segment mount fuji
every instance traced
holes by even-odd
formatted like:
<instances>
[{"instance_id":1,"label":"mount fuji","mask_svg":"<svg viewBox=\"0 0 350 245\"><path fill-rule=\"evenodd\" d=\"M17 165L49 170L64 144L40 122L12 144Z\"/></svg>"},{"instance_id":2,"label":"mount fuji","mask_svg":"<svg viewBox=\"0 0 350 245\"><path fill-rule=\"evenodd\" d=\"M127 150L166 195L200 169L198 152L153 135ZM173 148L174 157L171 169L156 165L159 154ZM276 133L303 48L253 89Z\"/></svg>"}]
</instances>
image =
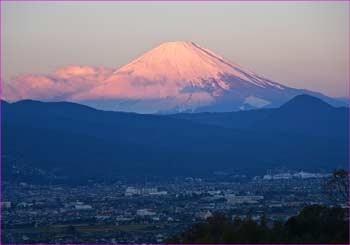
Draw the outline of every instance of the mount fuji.
<instances>
[{"instance_id":1,"label":"mount fuji","mask_svg":"<svg viewBox=\"0 0 350 245\"><path fill-rule=\"evenodd\" d=\"M309 94L320 98L334 105L341 105L338 101L322 94L306 90L293 88L274 82L236 64L215 53L192 42L184 42L167 42L160 45L128 64L116 70L100 68L74 66L62 69L51 75L30 75L19 76L4 86L4 98L11 101L22 99L37 99L47 101L67 100L77 102L103 110L124 111L145 113L204 112L223 112L268 107L277 107L299 94Z\"/></svg>"}]
</instances>

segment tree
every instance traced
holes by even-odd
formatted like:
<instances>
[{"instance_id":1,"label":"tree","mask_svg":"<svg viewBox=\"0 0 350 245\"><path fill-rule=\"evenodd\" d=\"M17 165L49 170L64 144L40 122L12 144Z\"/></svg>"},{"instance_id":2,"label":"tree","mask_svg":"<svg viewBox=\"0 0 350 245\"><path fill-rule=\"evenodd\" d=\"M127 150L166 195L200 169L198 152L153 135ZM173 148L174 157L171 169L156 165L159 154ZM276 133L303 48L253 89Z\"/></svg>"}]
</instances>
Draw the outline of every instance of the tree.
<instances>
[{"instance_id":1,"label":"tree","mask_svg":"<svg viewBox=\"0 0 350 245\"><path fill-rule=\"evenodd\" d=\"M341 170L335 170L332 174L331 178L326 182L324 186L324 190L331 200L337 204L341 203L345 203L349 202L349 172L343 169L339 169Z\"/></svg>"},{"instance_id":2,"label":"tree","mask_svg":"<svg viewBox=\"0 0 350 245\"><path fill-rule=\"evenodd\" d=\"M166 243L193 244L211 244L220 243L224 244L241 243L306 243L327 243L349 244L349 224L346 218L346 209L339 207L330 208L325 206L315 205L305 207L298 215L290 218L287 222L275 222L273 227L269 228L266 224L266 217L263 216L259 222L252 220L249 215L242 220L235 218L233 221L221 214L216 214L208 219L206 223L196 224L186 231L173 238L169 239Z\"/></svg>"},{"instance_id":3,"label":"tree","mask_svg":"<svg viewBox=\"0 0 350 245\"><path fill-rule=\"evenodd\" d=\"M264 212L260 220L260 224L264 229L267 228L267 220L265 212Z\"/></svg>"}]
</instances>

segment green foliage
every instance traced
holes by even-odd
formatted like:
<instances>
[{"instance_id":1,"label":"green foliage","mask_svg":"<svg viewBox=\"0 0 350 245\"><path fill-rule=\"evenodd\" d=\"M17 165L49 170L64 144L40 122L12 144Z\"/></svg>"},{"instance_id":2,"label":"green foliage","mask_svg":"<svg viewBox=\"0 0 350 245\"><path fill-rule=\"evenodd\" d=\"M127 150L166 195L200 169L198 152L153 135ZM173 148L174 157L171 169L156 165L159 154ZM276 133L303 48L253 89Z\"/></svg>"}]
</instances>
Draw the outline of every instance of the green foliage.
<instances>
[{"instance_id":1,"label":"green foliage","mask_svg":"<svg viewBox=\"0 0 350 245\"><path fill-rule=\"evenodd\" d=\"M268 228L266 216L264 214L258 223L248 216L242 220L237 217L232 221L222 214L216 214L208 219L206 223L195 224L189 229L178 236L168 240L167 243L182 243L211 244L250 243L328 243L349 244L349 224L345 214L345 210L341 208L330 208L318 205L313 205L304 208L299 215L292 217L286 222L274 222L272 226Z\"/></svg>"}]
</instances>

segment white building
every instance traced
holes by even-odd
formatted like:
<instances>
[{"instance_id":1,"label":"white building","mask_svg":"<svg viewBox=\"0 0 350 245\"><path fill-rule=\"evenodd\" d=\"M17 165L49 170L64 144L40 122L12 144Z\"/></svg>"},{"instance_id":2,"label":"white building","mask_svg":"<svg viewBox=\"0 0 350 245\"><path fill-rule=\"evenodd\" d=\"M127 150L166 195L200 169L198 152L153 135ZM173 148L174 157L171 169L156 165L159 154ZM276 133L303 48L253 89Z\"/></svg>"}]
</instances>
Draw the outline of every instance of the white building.
<instances>
[{"instance_id":1,"label":"white building","mask_svg":"<svg viewBox=\"0 0 350 245\"><path fill-rule=\"evenodd\" d=\"M233 204L244 204L242 203L254 204L259 202L265 198L262 196L253 195L247 196L243 196L229 195L225 197L228 203Z\"/></svg>"},{"instance_id":2,"label":"white building","mask_svg":"<svg viewBox=\"0 0 350 245\"><path fill-rule=\"evenodd\" d=\"M76 204L75 207L75 209L80 210L91 210L92 208L92 206L91 205L83 204Z\"/></svg>"},{"instance_id":3,"label":"white building","mask_svg":"<svg viewBox=\"0 0 350 245\"><path fill-rule=\"evenodd\" d=\"M293 176L293 177L305 179L310 178L325 178L330 176L332 174L328 174L314 173L310 173L302 171L301 172L295 173Z\"/></svg>"},{"instance_id":4,"label":"white building","mask_svg":"<svg viewBox=\"0 0 350 245\"><path fill-rule=\"evenodd\" d=\"M280 179L291 179L293 177L292 174L287 172L288 173L280 173L273 176L273 179L277 180Z\"/></svg>"},{"instance_id":5,"label":"white building","mask_svg":"<svg viewBox=\"0 0 350 245\"><path fill-rule=\"evenodd\" d=\"M207 211L205 211L197 212L195 216L198 218L205 220L213 215L209 210Z\"/></svg>"},{"instance_id":6,"label":"white building","mask_svg":"<svg viewBox=\"0 0 350 245\"><path fill-rule=\"evenodd\" d=\"M136 213L138 216L151 216L156 215L156 213L148 209L138 209Z\"/></svg>"},{"instance_id":7,"label":"white building","mask_svg":"<svg viewBox=\"0 0 350 245\"><path fill-rule=\"evenodd\" d=\"M158 191L158 188L153 187L151 188L143 188L127 187L125 191L125 196L142 195L165 195L168 193L165 191Z\"/></svg>"},{"instance_id":8,"label":"white building","mask_svg":"<svg viewBox=\"0 0 350 245\"><path fill-rule=\"evenodd\" d=\"M127 187L125 191L125 196L127 196L140 195L141 193L140 189L133 187Z\"/></svg>"},{"instance_id":9,"label":"white building","mask_svg":"<svg viewBox=\"0 0 350 245\"><path fill-rule=\"evenodd\" d=\"M310 173L302 171L298 172L293 174L288 172L284 173L272 174L270 173L263 176L263 180L277 180L286 179L299 178L303 179L312 178L325 178L330 176L330 174L314 173Z\"/></svg>"},{"instance_id":10,"label":"white building","mask_svg":"<svg viewBox=\"0 0 350 245\"><path fill-rule=\"evenodd\" d=\"M273 178L273 176L269 174L267 174L263 176L263 180L272 180Z\"/></svg>"},{"instance_id":11,"label":"white building","mask_svg":"<svg viewBox=\"0 0 350 245\"><path fill-rule=\"evenodd\" d=\"M145 195L151 195L153 193L157 193L158 191L158 189L156 188L142 188L141 191L142 194Z\"/></svg>"},{"instance_id":12,"label":"white building","mask_svg":"<svg viewBox=\"0 0 350 245\"><path fill-rule=\"evenodd\" d=\"M1 202L1 207L4 208L11 208L12 205L11 202L7 201L3 202Z\"/></svg>"},{"instance_id":13,"label":"white building","mask_svg":"<svg viewBox=\"0 0 350 245\"><path fill-rule=\"evenodd\" d=\"M151 195L166 195L169 193L166 191L156 191L158 192L153 192L149 194Z\"/></svg>"}]
</instances>

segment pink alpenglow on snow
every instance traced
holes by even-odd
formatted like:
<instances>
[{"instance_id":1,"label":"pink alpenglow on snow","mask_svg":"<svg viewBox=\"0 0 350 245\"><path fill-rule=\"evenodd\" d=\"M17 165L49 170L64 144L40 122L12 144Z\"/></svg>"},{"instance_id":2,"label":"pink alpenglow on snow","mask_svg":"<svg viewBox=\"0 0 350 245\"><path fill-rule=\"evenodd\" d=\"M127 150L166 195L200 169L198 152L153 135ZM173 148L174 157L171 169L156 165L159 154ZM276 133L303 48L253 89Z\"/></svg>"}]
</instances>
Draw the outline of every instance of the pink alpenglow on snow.
<instances>
[{"instance_id":1,"label":"pink alpenglow on snow","mask_svg":"<svg viewBox=\"0 0 350 245\"><path fill-rule=\"evenodd\" d=\"M35 99L49 101L61 100L74 101L104 109L130 111L150 113L195 110L201 108L208 111L229 111L241 109L257 108L284 102L299 93L305 92L282 85L260 76L230 61L219 55L192 42L179 41L163 43L125 66L115 70L82 66L71 66L57 71L50 75L26 75L17 77L4 85L4 99L11 101L26 99Z\"/></svg>"}]
</instances>

